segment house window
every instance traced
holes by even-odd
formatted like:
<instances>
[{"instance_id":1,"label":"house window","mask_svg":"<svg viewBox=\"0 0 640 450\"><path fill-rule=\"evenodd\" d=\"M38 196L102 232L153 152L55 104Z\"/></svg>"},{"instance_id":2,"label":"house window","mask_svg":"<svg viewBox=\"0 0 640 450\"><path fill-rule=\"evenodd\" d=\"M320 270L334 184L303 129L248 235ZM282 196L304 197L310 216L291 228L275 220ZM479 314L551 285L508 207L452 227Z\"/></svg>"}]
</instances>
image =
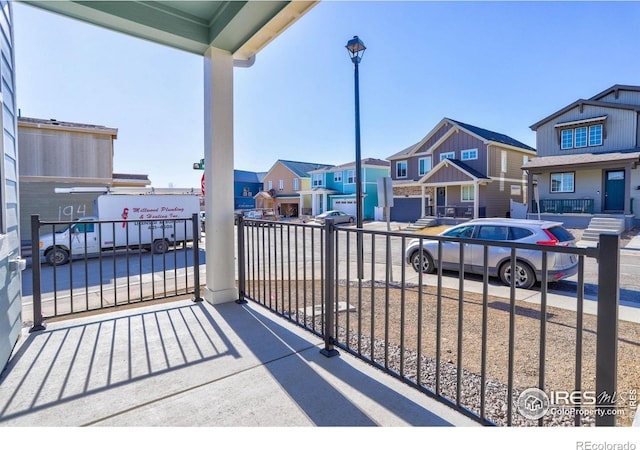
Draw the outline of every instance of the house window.
<instances>
[{"instance_id":1,"label":"house window","mask_svg":"<svg viewBox=\"0 0 640 450\"><path fill-rule=\"evenodd\" d=\"M321 186L323 185L322 174L312 174L312 186L315 187Z\"/></svg>"},{"instance_id":2,"label":"house window","mask_svg":"<svg viewBox=\"0 0 640 450\"><path fill-rule=\"evenodd\" d=\"M440 161L442 161L446 159L455 159L455 152L448 152L444 153L441 153L440 156Z\"/></svg>"},{"instance_id":3,"label":"house window","mask_svg":"<svg viewBox=\"0 0 640 450\"><path fill-rule=\"evenodd\" d=\"M421 158L418 160L419 168L419 174L420 176L424 175L430 171L431 169L431 157L429 156L430 157L425 157Z\"/></svg>"},{"instance_id":4,"label":"house window","mask_svg":"<svg viewBox=\"0 0 640 450\"><path fill-rule=\"evenodd\" d=\"M335 172L334 175L334 182L342 182L342 172Z\"/></svg>"},{"instance_id":5,"label":"house window","mask_svg":"<svg viewBox=\"0 0 640 450\"><path fill-rule=\"evenodd\" d=\"M293 187L294 191L298 191L299 189L299 180L298 178L294 178L293 181Z\"/></svg>"},{"instance_id":6,"label":"house window","mask_svg":"<svg viewBox=\"0 0 640 450\"><path fill-rule=\"evenodd\" d=\"M461 200L465 202L473 202L475 197L474 194L474 186L472 185L465 185L467 186L462 186L461 195Z\"/></svg>"},{"instance_id":7,"label":"house window","mask_svg":"<svg viewBox=\"0 0 640 450\"><path fill-rule=\"evenodd\" d=\"M249 187L245 186L244 188L243 186L243 191L242 196L244 197L248 197L252 196L252 194Z\"/></svg>"},{"instance_id":8,"label":"house window","mask_svg":"<svg viewBox=\"0 0 640 450\"><path fill-rule=\"evenodd\" d=\"M603 127L602 125L595 125L589 127L589 146L597 146L602 145L602 141Z\"/></svg>"},{"instance_id":9,"label":"house window","mask_svg":"<svg viewBox=\"0 0 640 450\"><path fill-rule=\"evenodd\" d=\"M570 130L562 130L561 135L561 149L568 149L573 148L573 129L568 129Z\"/></svg>"},{"instance_id":10,"label":"house window","mask_svg":"<svg viewBox=\"0 0 640 450\"><path fill-rule=\"evenodd\" d=\"M349 184L355 184L355 170L348 170L347 173L347 179L346 183Z\"/></svg>"},{"instance_id":11,"label":"house window","mask_svg":"<svg viewBox=\"0 0 640 450\"><path fill-rule=\"evenodd\" d=\"M585 126L561 130L561 138L560 136L561 149L583 148L590 146L598 146L603 144L603 124L598 124L587 127Z\"/></svg>"},{"instance_id":12,"label":"house window","mask_svg":"<svg viewBox=\"0 0 640 450\"><path fill-rule=\"evenodd\" d=\"M407 162L406 160L404 161L398 161L396 164L396 178L406 178L407 176Z\"/></svg>"},{"instance_id":13,"label":"house window","mask_svg":"<svg viewBox=\"0 0 640 450\"><path fill-rule=\"evenodd\" d=\"M470 149L468 150L463 150L461 153L461 159L464 160L476 160L478 156L477 153L477 149Z\"/></svg>"},{"instance_id":14,"label":"house window","mask_svg":"<svg viewBox=\"0 0 640 450\"><path fill-rule=\"evenodd\" d=\"M272 190L273 188L273 184L272 180L269 180L268 183L268 190Z\"/></svg>"},{"instance_id":15,"label":"house window","mask_svg":"<svg viewBox=\"0 0 640 450\"><path fill-rule=\"evenodd\" d=\"M575 175L574 172L569 172L565 173L551 173L551 184L550 191L553 193L565 193L574 192L575 188L574 183L574 179Z\"/></svg>"},{"instance_id":16,"label":"house window","mask_svg":"<svg viewBox=\"0 0 640 450\"><path fill-rule=\"evenodd\" d=\"M279 189L280 191L284 190L284 180L279 180Z\"/></svg>"},{"instance_id":17,"label":"house window","mask_svg":"<svg viewBox=\"0 0 640 450\"><path fill-rule=\"evenodd\" d=\"M576 148L587 147L587 127L581 127L575 129L575 146Z\"/></svg>"}]
</instances>

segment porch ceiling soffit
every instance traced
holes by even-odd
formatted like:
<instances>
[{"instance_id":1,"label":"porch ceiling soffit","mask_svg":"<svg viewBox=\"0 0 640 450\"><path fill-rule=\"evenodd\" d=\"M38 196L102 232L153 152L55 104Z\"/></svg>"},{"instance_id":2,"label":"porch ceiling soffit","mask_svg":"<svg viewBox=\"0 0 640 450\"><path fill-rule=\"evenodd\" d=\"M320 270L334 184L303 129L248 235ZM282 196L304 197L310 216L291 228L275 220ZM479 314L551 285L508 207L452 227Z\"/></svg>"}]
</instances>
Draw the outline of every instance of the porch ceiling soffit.
<instances>
[{"instance_id":1,"label":"porch ceiling soffit","mask_svg":"<svg viewBox=\"0 0 640 450\"><path fill-rule=\"evenodd\" d=\"M230 52L239 65L250 65L255 55L270 42L312 8L318 1L116 1L59 1L21 0L26 4L109 29L203 56L208 48L213 47Z\"/></svg>"},{"instance_id":2,"label":"porch ceiling soffit","mask_svg":"<svg viewBox=\"0 0 640 450\"><path fill-rule=\"evenodd\" d=\"M552 169L558 169L569 170L577 168L585 169L593 168L619 167L622 165L628 165L632 168L637 167L640 162L640 152L617 152L597 154L597 153L563 155L533 158L521 167L522 170L527 170L531 173L542 173L547 172Z\"/></svg>"},{"instance_id":3,"label":"porch ceiling soffit","mask_svg":"<svg viewBox=\"0 0 640 450\"><path fill-rule=\"evenodd\" d=\"M462 162L452 159L445 159L439 163L423 177L419 181L419 183L429 186L443 185L443 183L429 183L430 179L435 176L435 174L442 171L456 172L463 177L453 181L453 184L458 183L465 183L472 182L487 183L491 181L489 178L472 169ZM448 182L448 184L452 184L452 182Z\"/></svg>"}]
</instances>

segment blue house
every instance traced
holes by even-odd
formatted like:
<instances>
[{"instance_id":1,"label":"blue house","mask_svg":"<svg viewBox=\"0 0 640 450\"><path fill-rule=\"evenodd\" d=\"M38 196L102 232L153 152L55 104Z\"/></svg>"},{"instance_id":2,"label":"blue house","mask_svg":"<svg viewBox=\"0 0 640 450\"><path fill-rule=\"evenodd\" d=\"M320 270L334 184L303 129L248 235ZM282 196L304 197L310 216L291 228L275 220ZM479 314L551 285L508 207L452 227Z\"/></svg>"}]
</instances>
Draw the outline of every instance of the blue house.
<instances>
[{"instance_id":1,"label":"blue house","mask_svg":"<svg viewBox=\"0 0 640 450\"><path fill-rule=\"evenodd\" d=\"M311 211L313 216L329 210L338 210L356 216L356 181L355 162L310 171L311 179L311 188L300 192L300 197L310 197ZM375 209L378 205L378 192L377 188L378 178L390 176L390 165L388 161L372 158L366 158L361 161L362 172L363 220L373 220L375 216Z\"/></svg>"},{"instance_id":2,"label":"blue house","mask_svg":"<svg viewBox=\"0 0 640 450\"><path fill-rule=\"evenodd\" d=\"M254 172L239 170L234 170L234 210L249 210L255 208L255 203L254 196L263 189L263 180L265 173L259 172Z\"/></svg>"}]
</instances>

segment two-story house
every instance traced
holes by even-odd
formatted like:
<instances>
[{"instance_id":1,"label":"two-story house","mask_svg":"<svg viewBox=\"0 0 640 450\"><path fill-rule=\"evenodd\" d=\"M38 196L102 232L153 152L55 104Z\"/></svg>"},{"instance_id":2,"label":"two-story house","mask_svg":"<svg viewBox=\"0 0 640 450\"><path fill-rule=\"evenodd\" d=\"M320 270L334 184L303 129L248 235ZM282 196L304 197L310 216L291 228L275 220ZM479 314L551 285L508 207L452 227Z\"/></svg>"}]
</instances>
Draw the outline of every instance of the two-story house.
<instances>
[{"instance_id":1,"label":"two-story house","mask_svg":"<svg viewBox=\"0 0 640 450\"><path fill-rule=\"evenodd\" d=\"M357 217L356 184L356 161L348 163L314 170L309 172L311 176L311 189L300 192L301 200L311 204L311 215L317 215L329 210L339 210ZM375 216L375 209L378 205L378 178L390 176L390 163L380 159L366 158L361 161L362 175L362 198L363 220L372 220Z\"/></svg>"},{"instance_id":2,"label":"two-story house","mask_svg":"<svg viewBox=\"0 0 640 450\"><path fill-rule=\"evenodd\" d=\"M529 216L558 219L571 226L587 226L592 216L602 214L624 220L627 229L639 223L638 216L633 212L640 207L640 97L640 86L615 85L588 99L579 99L536 123L530 127L536 134L538 156L521 166L528 174L530 203Z\"/></svg>"},{"instance_id":3,"label":"two-story house","mask_svg":"<svg viewBox=\"0 0 640 450\"><path fill-rule=\"evenodd\" d=\"M391 220L402 221L414 221L422 217L431 216L468 219L482 217L506 217L510 210L510 201L523 202L527 197L526 192L527 184L520 167L536 154L535 149L506 135L450 119L445 117L419 142L387 158L391 163L391 175L393 182L394 205L391 209Z\"/></svg>"},{"instance_id":4,"label":"two-story house","mask_svg":"<svg viewBox=\"0 0 640 450\"><path fill-rule=\"evenodd\" d=\"M237 211L255 209L255 203L254 196L262 190L263 190L263 179L265 173L254 172L241 170L234 170L234 209Z\"/></svg>"},{"instance_id":5,"label":"two-story house","mask_svg":"<svg viewBox=\"0 0 640 450\"><path fill-rule=\"evenodd\" d=\"M300 196L300 192L310 189L311 183L310 171L330 167L330 165L314 163L283 160L278 160L264 176L263 181L263 190L254 196L256 208L272 208L280 217L296 217L311 210L311 203L305 203L304 199Z\"/></svg>"}]
</instances>

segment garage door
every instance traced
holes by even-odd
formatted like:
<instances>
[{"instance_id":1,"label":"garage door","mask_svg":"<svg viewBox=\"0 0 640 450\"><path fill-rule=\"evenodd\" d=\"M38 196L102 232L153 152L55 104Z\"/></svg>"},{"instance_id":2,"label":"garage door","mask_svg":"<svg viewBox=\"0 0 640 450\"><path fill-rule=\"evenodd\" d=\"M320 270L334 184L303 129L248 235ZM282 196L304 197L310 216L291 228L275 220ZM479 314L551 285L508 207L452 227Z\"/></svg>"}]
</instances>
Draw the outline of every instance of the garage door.
<instances>
[{"instance_id":1,"label":"garage door","mask_svg":"<svg viewBox=\"0 0 640 450\"><path fill-rule=\"evenodd\" d=\"M345 212L345 213L353 215L355 218L356 214L357 208L355 199L335 199L333 202L333 209Z\"/></svg>"}]
</instances>

